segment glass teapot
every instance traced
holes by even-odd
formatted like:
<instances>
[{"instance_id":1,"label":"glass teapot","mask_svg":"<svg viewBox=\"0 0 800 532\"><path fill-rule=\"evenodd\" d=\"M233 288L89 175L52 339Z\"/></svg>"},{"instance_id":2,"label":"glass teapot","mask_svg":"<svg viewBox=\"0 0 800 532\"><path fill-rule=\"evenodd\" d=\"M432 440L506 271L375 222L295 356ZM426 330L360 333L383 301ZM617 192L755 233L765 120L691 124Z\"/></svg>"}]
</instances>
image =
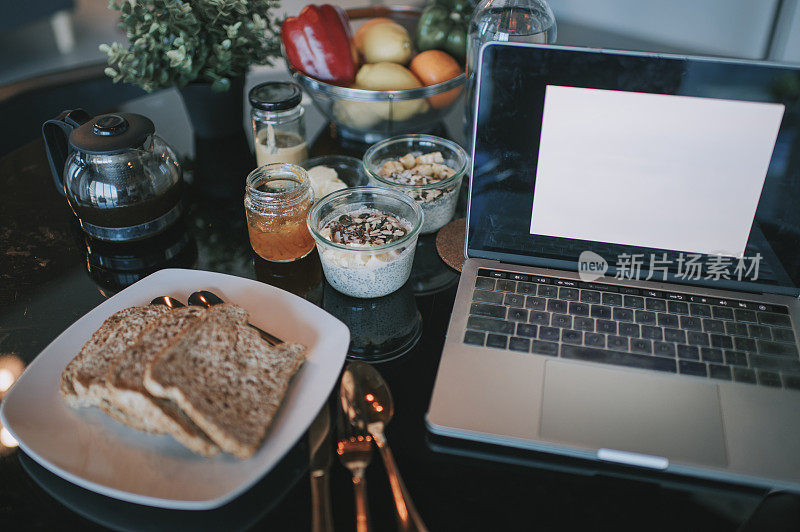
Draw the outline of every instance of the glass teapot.
<instances>
[{"instance_id":1,"label":"glass teapot","mask_svg":"<svg viewBox=\"0 0 800 532\"><path fill-rule=\"evenodd\" d=\"M56 188L64 195L85 232L98 239L110 241L124 241L137 240L163 231L179 218L182 210L181 197L182 171L174 151L156 134L153 122L145 116L129 113L107 114L94 117L82 109L64 112L56 118L45 122L42 128L47 154Z\"/></svg>"}]
</instances>

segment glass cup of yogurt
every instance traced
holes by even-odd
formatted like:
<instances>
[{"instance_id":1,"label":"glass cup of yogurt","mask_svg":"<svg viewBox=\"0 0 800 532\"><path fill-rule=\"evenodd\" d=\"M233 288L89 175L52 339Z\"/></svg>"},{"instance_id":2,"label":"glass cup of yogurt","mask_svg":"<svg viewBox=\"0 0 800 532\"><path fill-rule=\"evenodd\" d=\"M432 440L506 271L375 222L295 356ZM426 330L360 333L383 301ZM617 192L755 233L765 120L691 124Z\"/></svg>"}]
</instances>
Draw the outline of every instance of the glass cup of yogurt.
<instances>
[{"instance_id":1,"label":"glass cup of yogurt","mask_svg":"<svg viewBox=\"0 0 800 532\"><path fill-rule=\"evenodd\" d=\"M416 246L424 216L418 204L403 193L376 187L358 187L340 190L327 195L314 205L307 217L308 229L316 243L325 276L329 284L336 290L352 297L365 298L380 297L398 290L409 278Z\"/></svg>"},{"instance_id":2,"label":"glass cup of yogurt","mask_svg":"<svg viewBox=\"0 0 800 532\"><path fill-rule=\"evenodd\" d=\"M420 233L425 234L437 231L451 220L455 211L462 180L467 170L468 156L465 150L454 142L431 135L404 135L387 139L375 144L368 149L363 159L364 167L370 178L370 185L400 191L406 194L417 202L424 213L424 223Z\"/></svg>"}]
</instances>

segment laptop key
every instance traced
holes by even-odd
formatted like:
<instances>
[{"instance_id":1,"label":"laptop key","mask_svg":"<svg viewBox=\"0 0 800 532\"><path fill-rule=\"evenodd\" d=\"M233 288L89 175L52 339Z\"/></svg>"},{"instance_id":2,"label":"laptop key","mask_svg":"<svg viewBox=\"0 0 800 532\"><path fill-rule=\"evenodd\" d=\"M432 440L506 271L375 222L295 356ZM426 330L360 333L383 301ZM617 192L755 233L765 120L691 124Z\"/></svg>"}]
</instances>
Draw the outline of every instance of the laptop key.
<instances>
[{"instance_id":1,"label":"laptop key","mask_svg":"<svg viewBox=\"0 0 800 532\"><path fill-rule=\"evenodd\" d=\"M763 325L777 326L786 327L791 327L791 323L790 319L788 315L777 314L765 312L758 312L758 322Z\"/></svg>"},{"instance_id":2,"label":"laptop key","mask_svg":"<svg viewBox=\"0 0 800 532\"><path fill-rule=\"evenodd\" d=\"M621 322L618 326L618 334L622 336L639 337L639 325L631 323Z\"/></svg>"},{"instance_id":3,"label":"laptop key","mask_svg":"<svg viewBox=\"0 0 800 532\"><path fill-rule=\"evenodd\" d=\"M622 306L623 302L623 297L621 294L609 292L603 292L602 297L602 302L604 305L617 306Z\"/></svg>"},{"instance_id":4,"label":"laptop key","mask_svg":"<svg viewBox=\"0 0 800 532\"><path fill-rule=\"evenodd\" d=\"M551 324L553 327L568 328L572 327L572 317L568 315L560 314L553 314L551 320Z\"/></svg>"},{"instance_id":5,"label":"laptop key","mask_svg":"<svg viewBox=\"0 0 800 532\"><path fill-rule=\"evenodd\" d=\"M516 337L510 337L508 345L509 350L524 352L529 352L530 348L530 339L526 338Z\"/></svg>"},{"instance_id":6,"label":"laptop key","mask_svg":"<svg viewBox=\"0 0 800 532\"><path fill-rule=\"evenodd\" d=\"M684 316L680 316L680 328L687 330L695 330L699 331L702 330L702 323L701 318Z\"/></svg>"},{"instance_id":7,"label":"laptop key","mask_svg":"<svg viewBox=\"0 0 800 532\"><path fill-rule=\"evenodd\" d=\"M679 358L686 359L699 360L700 358L699 350L697 346L693 346L682 344L677 344L677 354Z\"/></svg>"},{"instance_id":8,"label":"laptop key","mask_svg":"<svg viewBox=\"0 0 800 532\"><path fill-rule=\"evenodd\" d=\"M642 325L641 328L641 337L647 339L658 340L662 340L662 328L654 326Z\"/></svg>"},{"instance_id":9,"label":"laptop key","mask_svg":"<svg viewBox=\"0 0 800 532\"><path fill-rule=\"evenodd\" d=\"M515 325L513 322L481 317L469 316L467 324L467 328L486 332L494 332L508 334L513 334Z\"/></svg>"},{"instance_id":10,"label":"laptop key","mask_svg":"<svg viewBox=\"0 0 800 532\"><path fill-rule=\"evenodd\" d=\"M637 323L646 324L656 324L656 314L653 312L637 310L635 314Z\"/></svg>"},{"instance_id":11,"label":"laptop key","mask_svg":"<svg viewBox=\"0 0 800 532\"><path fill-rule=\"evenodd\" d=\"M675 344L669 342L655 341L653 345L653 350L655 355L663 356L667 356L674 357L676 352Z\"/></svg>"},{"instance_id":12,"label":"laptop key","mask_svg":"<svg viewBox=\"0 0 800 532\"><path fill-rule=\"evenodd\" d=\"M725 364L733 366L742 366L746 367L748 365L747 358L746 354L740 352L728 350L729 351L725 351Z\"/></svg>"},{"instance_id":13,"label":"laptop key","mask_svg":"<svg viewBox=\"0 0 800 532\"><path fill-rule=\"evenodd\" d=\"M781 343L763 340L757 340L759 353L763 354L779 356L785 356L797 358L798 356L798 352L796 346L792 344Z\"/></svg>"},{"instance_id":14,"label":"laptop key","mask_svg":"<svg viewBox=\"0 0 800 532\"><path fill-rule=\"evenodd\" d=\"M757 323L757 317L755 312L750 310L738 309L734 309L734 316L736 321L741 322Z\"/></svg>"},{"instance_id":15,"label":"laptop key","mask_svg":"<svg viewBox=\"0 0 800 532\"><path fill-rule=\"evenodd\" d=\"M774 372L762 370L757 370L757 377L758 383L765 386L776 387L781 387L781 382L780 375Z\"/></svg>"},{"instance_id":16,"label":"laptop key","mask_svg":"<svg viewBox=\"0 0 800 532\"><path fill-rule=\"evenodd\" d=\"M534 325L522 323L517 324L516 332L517 336L533 338L537 337L538 326Z\"/></svg>"},{"instance_id":17,"label":"laptop key","mask_svg":"<svg viewBox=\"0 0 800 532\"><path fill-rule=\"evenodd\" d=\"M560 336L560 329L553 327L549 327L543 326L539 328L539 338L543 340L558 341Z\"/></svg>"},{"instance_id":18,"label":"laptop key","mask_svg":"<svg viewBox=\"0 0 800 532\"><path fill-rule=\"evenodd\" d=\"M517 282L517 293L525 295L535 295L537 291L537 285L533 283L527 282Z\"/></svg>"},{"instance_id":19,"label":"laptop key","mask_svg":"<svg viewBox=\"0 0 800 532\"><path fill-rule=\"evenodd\" d=\"M485 339L485 333L481 332L466 330L464 337L464 343L471 345L483 346Z\"/></svg>"},{"instance_id":20,"label":"laptop key","mask_svg":"<svg viewBox=\"0 0 800 532\"><path fill-rule=\"evenodd\" d=\"M508 318L509 320L525 322L528 321L528 310L519 308L511 308L508 312Z\"/></svg>"},{"instance_id":21,"label":"laptop key","mask_svg":"<svg viewBox=\"0 0 800 532\"><path fill-rule=\"evenodd\" d=\"M762 355L754 355L750 355L751 367L779 371L792 371L800 373L800 360L783 357L777 357Z\"/></svg>"},{"instance_id":22,"label":"laptop key","mask_svg":"<svg viewBox=\"0 0 800 532\"><path fill-rule=\"evenodd\" d=\"M756 376L754 370L748 368L740 367L733 367L732 369L734 381L737 382L741 382L745 383L756 384Z\"/></svg>"},{"instance_id":23,"label":"laptop key","mask_svg":"<svg viewBox=\"0 0 800 532\"><path fill-rule=\"evenodd\" d=\"M547 306L547 310L551 312L560 313L567 313L568 305L566 301L555 299L548 299Z\"/></svg>"},{"instance_id":24,"label":"laptop key","mask_svg":"<svg viewBox=\"0 0 800 532\"><path fill-rule=\"evenodd\" d=\"M725 330L723 321L712 319L703 319L703 329L705 332L716 333L724 333Z\"/></svg>"},{"instance_id":25,"label":"laptop key","mask_svg":"<svg viewBox=\"0 0 800 532\"><path fill-rule=\"evenodd\" d=\"M675 314L689 314L689 306L687 303L680 301L668 301L668 312Z\"/></svg>"},{"instance_id":26,"label":"laptop key","mask_svg":"<svg viewBox=\"0 0 800 532\"><path fill-rule=\"evenodd\" d=\"M613 319L617 321L625 321L632 322L634 318L634 311L627 308L615 307L613 310Z\"/></svg>"},{"instance_id":27,"label":"laptop key","mask_svg":"<svg viewBox=\"0 0 800 532\"><path fill-rule=\"evenodd\" d=\"M686 343L686 335L685 331L677 329L665 328L664 331L664 340L670 342L682 343Z\"/></svg>"},{"instance_id":28,"label":"laptop key","mask_svg":"<svg viewBox=\"0 0 800 532\"><path fill-rule=\"evenodd\" d=\"M595 318L606 319L611 319L611 308L607 306L595 305L591 305L591 316Z\"/></svg>"},{"instance_id":29,"label":"laptop key","mask_svg":"<svg viewBox=\"0 0 800 532\"><path fill-rule=\"evenodd\" d=\"M494 304L503 304L503 294L501 293L490 291L475 289L473 292L473 301L478 302L482 302Z\"/></svg>"},{"instance_id":30,"label":"laptop key","mask_svg":"<svg viewBox=\"0 0 800 532\"><path fill-rule=\"evenodd\" d=\"M480 303L472 303L470 307L470 314L478 316L483 316L504 319L508 310L504 307L490 304Z\"/></svg>"},{"instance_id":31,"label":"laptop key","mask_svg":"<svg viewBox=\"0 0 800 532\"><path fill-rule=\"evenodd\" d=\"M790 343L794 344L796 340L793 332L791 329L777 328L772 328L772 335L774 340L779 342L783 342Z\"/></svg>"},{"instance_id":32,"label":"laptop key","mask_svg":"<svg viewBox=\"0 0 800 532\"><path fill-rule=\"evenodd\" d=\"M716 364L708 364L709 377L714 379L725 380L729 381L732 379L730 367L722 365Z\"/></svg>"},{"instance_id":33,"label":"laptop key","mask_svg":"<svg viewBox=\"0 0 800 532\"><path fill-rule=\"evenodd\" d=\"M742 351L755 352L756 350L756 343L753 339L742 337L733 337L733 340L736 350Z\"/></svg>"},{"instance_id":34,"label":"laptop key","mask_svg":"<svg viewBox=\"0 0 800 532\"><path fill-rule=\"evenodd\" d=\"M770 328L765 326L757 325L748 325L749 336L753 338L760 339L771 340L772 336Z\"/></svg>"},{"instance_id":35,"label":"laptop key","mask_svg":"<svg viewBox=\"0 0 800 532\"><path fill-rule=\"evenodd\" d=\"M529 323L540 325L550 325L550 314L546 312L536 311L532 310L529 314Z\"/></svg>"},{"instance_id":36,"label":"laptop key","mask_svg":"<svg viewBox=\"0 0 800 532\"><path fill-rule=\"evenodd\" d=\"M504 304L510 307L525 307L525 296L514 294L509 293L505 295Z\"/></svg>"},{"instance_id":37,"label":"laptop key","mask_svg":"<svg viewBox=\"0 0 800 532\"><path fill-rule=\"evenodd\" d=\"M505 349L507 346L508 337L503 335L495 334L488 334L486 340L486 346L496 348Z\"/></svg>"},{"instance_id":38,"label":"laptop key","mask_svg":"<svg viewBox=\"0 0 800 532\"><path fill-rule=\"evenodd\" d=\"M800 375L792 375L782 374L783 382L785 387L791 389L800 390Z\"/></svg>"},{"instance_id":39,"label":"laptop key","mask_svg":"<svg viewBox=\"0 0 800 532\"><path fill-rule=\"evenodd\" d=\"M562 329L561 336L562 342L574 344L581 344L583 335L580 331L576 331L567 329Z\"/></svg>"},{"instance_id":40,"label":"laptop key","mask_svg":"<svg viewBox=\"0 0 800 532\"><path fill-rule=\"evenodd\" d=\"M686 375L706 377L707 375L706 365L703 363L686 360L678 360L679 373Z\"/></svg>"},{"instance_id":41,"label":"laptop key","mask_svg":"<svg viewBox=\"0 0 800 532\"><path fill-rule=\"evenodd\" d=\"M569 305L569 313L573 315L580 316L588 316L590 308L588 304L584 303L572 302Z\"/></svg>"},{"instance_id":42,"label":"laptop key","mask_svg":"<svg viewBox=\"0 0 800 532\"><path fill-rule=\"evenodd\" d=\"M645 308L648 310L662 312L667 310L666 301L661 299L647 298Z\"/></svg>"},{"instance_id":43,"label":"laptop key","mask_svg":"<svg viewBox=\"0 0 800 532\"><path fill-rule=\"evenodd\" d=\"M482 289L493 290L495 287L495 280L491 278L480 276L476 278L475 287Z\"/></svg>"},{"instance_id":44,"label":"laptop key","mask_svg":"<svg viewBox=\"0 0 800 532\"><path fill-rule=\"evenodd\" d=\"M546 305L547 300L543 298L534 296L528 296L526 299L525 307L529 309L540 311L546 310Z\"/></svg>"},{"instance_id":45,"label":"laptop key","mask_svg":"<svg viewBox=\"0 0 800 532\"><path fill-rule=\"evenodd\" d=\"M558 356L558 344L550 342L537 340L533 340L531 343L531 352L535 354L551 356Z\"/></svg>"},{"instance_id":46,"label":"laptop key","mask_svg":"<svg viewBox=\"0 0 800 532\"><path fill-rule=\"evenodd\" d=\"M559 298L570 301L577 301L579 298L579 290L574 288L560 287L559 290Z\"/></svg>"},{"instance_id":47,"label":"laptop key","mask_svg":"<svg viewBox=\"0 0 800 532\"><path fill-rule=\"evenodd\" d=\"M723 335L715 334L711 334L710 337L712 347L724 349L729 349L733 348L733 343L731 338L727 336Z\"/></svg>"},{"instance_id":48,"label":"laptop key","mask_svg":"<svg viewBox=\"0 0 800 532\"><path fill-rule=\"evenodd\" d=\"M652 356L644 356L635 354L588 347L569 345L561 345L561 357L568 359L572 359L644 369L648 369L676 373L676 364L674 359Z\"/></svg>"},{"instance_id":49,"label":"laptop key","mask_svg":"<svg viewBox=\"0 0 800 532\"><path fill-rule=\"evenodd\" d=\"M644 298L639 296L625 295L624 298L624 306L628 308L639 309L644 309Z\"/></svg>"},{"instance_id":50,"label":"laptop key","mask_svg":"<svg viewBox=\"0 0 800 532\"><path fill-rule=\"evenodd\" d=\"M629 344L627 337L619 336L612 336L607 337L608 348L615 349L623 350L627 351Z\"/></svg>"},{"instance_id":51,"label":"laptop key","mask_svg":"<svg viewBox=\"0 0 800 532\"><path fill-rule=\"evenodd\" d=\"M679 327L679 319L677 316L669 314L659 313L657 316L658 321L658 325L664 327L671 327L675 328Z\"/></svg>"},{"instance_id":52,"label":"laptop key","mask_svg":"<svg viewBox=\"0 0 800 532\"><path fill-rule=\"evenodd\" d=\"M699 346L706 346L710 345L708 334L702 332L696 331L687 331L687 340L689 344Z\"/></svg>"},{"instance_id":53,"label":"laptop key","mask_svg":"<svg viewBox=\"0 0 800 532\"><path fill-rule=\"evenodd\" d=\"M711 309L708 305L702 304L690 304L690 312L692 316L705 317L711 317Z\"/></svg>"},{"instance_id":54,"label":"laptop key","mask_svg":"<svg viewBox=\"0 0 800 532\"><path fill-rule=\"evenodd\" d=\"M600 303L601 299L601 293L596 291L586 290L581 290L580 301L591 304L596 303Z\"/></svg>"},{"instance_id":55,"label":"laptop key","mask_svg":"<svg viewBox=\"0 0 800 532\"><path fill-rule=\"evenodd\" d=\"M598 319L596 322L596 328L597 332L605 333L610 334L617 334L617 326L616 322L605 320Z\"/></svg>"},{"instance_id":56,"label":"laptop key","mask_svg":"<svg viewBox=\"0 0 800 532\"><path fill-rule=\"evenodd\" d=\"M542 297L552 298L557 297L558 288L554 286L541 284L538 288L538 295Z\"/></svg>"},{"instance_id":57,"label":"laptop key","mask_svg":"<svg viewBox=\"0 0 800 532\"><path fill-rule=\"evenodd\" d=\"M720 349L705 347L700 348L702 360L706 362L717 363L724 363L723 353ZM746 358L744 364L747 365Z\"/></svg>"},{"instance_id":58,"label":"laptop key","mask_svg":"<svg viewBox=\"0 0 800 532\"><path fill-rule=\"evenodd\" d=\"M605 347L605 337L603 334L593 333L588 332L584 334L584 341L585 345L593 347Z\"/></svg>"},{"instance_id":59,"label":"laptop key","mask_svg":"<svg viewBox=\"0 0 800 532\"><path fill-rule=\"evenodd\" d=\"M714 306L712 309L712 314L713 318L717 319L726 320L733 320L734 318L733 310L731 308L718 306Z\"/></svg>"},{"instance_id":60,"label":"laptop key","mask_svg":"<svg viewBox=\"0 0 800 532\"><path fill-rule=\"evenodd\" d=\"M748 329L747 324L743 323L733 322L725 322L725 327L727 335L748 336Z\"/></svg>"},{"instance_id":61,"label":"laptop key","mask_svg":"<svg viewBox=\"0 0 800 532\"><path fill-rule=\"evenodd\" d=\"M516 292L516 281L503 279L499 279L496 283L495 291L512 292Z\"/></svg>"},{"instance_id":62,"label":"laptop key","mask_svg":"<svg viewBox=\"0 0 800 532\"><path fill-rule=\"evenodd\" d=\"M642 339L630 339L630 347L631 351L635 352L648 354L652 352L652 345L650 340Z\"/></svg>"},{"instance_id":63,"label":"laptop key","mask_svg":"<svg viewBox=\"0 0 800 532\"><path fill-rule=\"evenodd\" d=\"M573 328L576 330L592 332L594 331L594 319L585 317L576 316L573 320Z\"/></svg>"}]
</instances>

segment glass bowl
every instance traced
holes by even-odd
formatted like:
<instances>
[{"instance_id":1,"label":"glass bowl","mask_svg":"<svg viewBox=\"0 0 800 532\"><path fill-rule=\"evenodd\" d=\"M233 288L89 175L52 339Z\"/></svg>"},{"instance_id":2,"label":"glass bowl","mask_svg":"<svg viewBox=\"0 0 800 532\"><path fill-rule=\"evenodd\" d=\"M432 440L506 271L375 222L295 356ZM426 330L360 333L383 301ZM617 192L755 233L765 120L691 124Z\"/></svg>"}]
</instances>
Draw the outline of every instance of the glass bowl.
<instances>
[{"instance_id":1,"label":"glass bowl","mask_svg":"<svg viewBox=\"0 0 800 532\"><path fill-rule=\"evenodd\" d=\"M377 187L359 187L332 192L316 203L309 213L307 219L308 229L316 243L325 276L329 284L338 291L353 297L368 298L380 297L398 290L409 279L417 241L423 222L423 214L419 206L405 194ZM345 215L355 216L365 209L372 209L397 217L404 225L405 234L396 240L383 244L368 246L349 245L334 242L321 232L326 224L336 219L342 220Z\"/></svg>"},{"instance_id":2,"label":"glass bowl","mask_svg":"<svg viewBox=\"0 0 800 532\"><path fill-rule=\"evenodd\" d=\"M362 161L354 157L342 155L327 155L309 159L303 162L301 166L308 171L314 167L323 166L331 168L337 172L337 177L345 183L349 187L367 186L369 177L364 168Z\"/></svg>"},{"instance_id":3,"label":"glass bowl","mask_svg":"<svg viewBox=\"0 0 800 532\"><path fill-rule=\"evenodd\" d=\"M424 223L420 233L425 234L437 231L451 220L456 208L461 182L467 170L468 156L465 150L454 142L442 138L429 135L405 135L384 140L371 146L364 155L363 164L370 179L370 185L403 192L416 201L424 213ZM431 183L422 185L401 184L383 177L378 174L383 165L390 160L397 160L409 153L417 156L439 151L443 155L444 164L456 171L451 177Z\"/></svg>"},{"instance_id":4,"label":"glass bowl","mask_svg":"<svg viewBox=\"0 0 800 532\"><path fill-rule=\"evenodd\" d=\"M391 91L377 91L357 89L329 84L315 79L293 68L287 60L286 64L295 81L309 94L317 107L336 127L341 136L347 139L369 144L399 134L433 131L442 121L448 112L461 97L466 77L463 73L456 77L441 83L414 89ZM363 20L378 17L388 18L406 27L413 37L421 13L421 9L405 6L372 6L374 7L346 10L349 17L355 27Z\"/></svg>"}]
</instances>

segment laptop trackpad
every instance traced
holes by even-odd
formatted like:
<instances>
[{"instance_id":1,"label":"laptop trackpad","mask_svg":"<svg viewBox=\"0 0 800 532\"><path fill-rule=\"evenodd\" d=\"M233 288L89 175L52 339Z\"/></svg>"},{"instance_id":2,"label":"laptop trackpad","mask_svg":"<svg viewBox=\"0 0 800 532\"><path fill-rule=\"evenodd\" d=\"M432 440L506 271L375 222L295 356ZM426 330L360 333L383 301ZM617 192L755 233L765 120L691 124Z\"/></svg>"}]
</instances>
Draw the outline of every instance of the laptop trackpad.
<instances>
[{"instance_id":1,"label":"laptop trackpad","mask_svg":"<svg viewBox=\"0 0 800 532\"><path fill-rule=\"evenodd\" d=\"M659 375L552 361L547 361L545 375L540 435L548 440L598 449L605 448L665 457L672 461L720 466L727 464L724 436L717 387L714 383L699 381L684 381Z\"/></svg>"}]
</instances>

